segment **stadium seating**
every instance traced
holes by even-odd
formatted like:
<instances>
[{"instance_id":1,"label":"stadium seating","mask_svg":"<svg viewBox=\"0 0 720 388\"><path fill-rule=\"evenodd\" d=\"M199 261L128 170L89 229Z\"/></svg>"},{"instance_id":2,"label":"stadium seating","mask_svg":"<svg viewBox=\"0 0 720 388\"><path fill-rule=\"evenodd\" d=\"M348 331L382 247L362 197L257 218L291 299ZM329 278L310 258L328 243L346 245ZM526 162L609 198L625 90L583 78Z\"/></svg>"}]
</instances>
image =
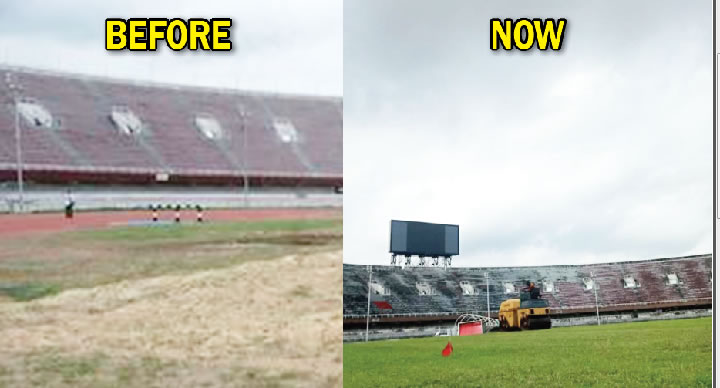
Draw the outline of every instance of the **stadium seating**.
<instances>
[{"instance_id":1,"label":"stadium seating","mask_svg":"<svg viewBox=\"0 0 720 388\"><path fill-rule=\"evenodd\" d=\"M0 171L14 171L16 161L14 124L15 110L11 102L14 97L36 104L52 115L52 125L38 125L23 116L21 120L23 161L26 171L50 170L57 171L90 170L101 173L130 172L167 173L171 175L216 176L237 176L241 170L253 177L323 177L342 178L342 106L340 98L266 94L194 87L167 86L52 73L16 68L1 68L0 93L6 101L0 105ZM133 134L125 133L112 118L113 111L131 112L142 123ZM210 138L197 127L195 119L201 115L215 120L222 130L220 137ZM298 135L290 141L284 141L275 125L279 120ZM20 90L14 93L8 85L13 85Z\"/></svg>"},{"instance_id":2,"label":"stadium seating","mask_svg":"<svg viewBox=\"0 0 720 388\"><path fill-rule=\"evenodd\" d=\"M495 313L504 299L517 298L526 281L534 281L543 290L542 297L548 300L554 314L569 313L595 309L595 291L597 291L598 305L605 311L628 309L647 309L685 305L707 305L711 303L712 293L712 255L700 255L686 257L572 266L461 268L447 268L372 266L373 282L380 285L373 287L372 301L385 301L392 306L392 310L382 309L371 303L371 315L398 315L409 314L443 315L487 311L487 298L485 272L489 274L490 311ZM364 316L367 310L367 286L368 266L343 264L343 311L345 317ZM417 284L427 284L435 291L427 295L421 295ZM585 283L592 280L595 288L586 289ZM507 292L505 284L514 286L514 292ZM473 286L475 294L467 294L468 285ZM548 284L552 282L552 291L544 291ZM377 291L384 290L385 296Z\"/></svg>"}]
</instances>

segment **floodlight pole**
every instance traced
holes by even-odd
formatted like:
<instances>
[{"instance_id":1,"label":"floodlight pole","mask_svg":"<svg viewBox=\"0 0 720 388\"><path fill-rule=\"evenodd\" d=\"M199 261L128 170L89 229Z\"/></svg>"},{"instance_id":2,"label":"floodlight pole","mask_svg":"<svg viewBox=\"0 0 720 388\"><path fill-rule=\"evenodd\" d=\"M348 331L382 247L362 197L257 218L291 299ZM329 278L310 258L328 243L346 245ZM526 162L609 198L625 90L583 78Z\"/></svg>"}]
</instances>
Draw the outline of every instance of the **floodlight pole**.
<instances>
[{"instance_id":1,"label":"floodlight pole","mask_svg":"<svg viewBox=\"0 0 720 388\"><path fill-rule=\"evenodd\" d=\"M11 90L13 99L15 113L14 122L16 154L17 181L18 191L18 211L22 213L24 210L24 180L23 173L24 169L23 162L21 141L22 137L21 132L19 108L19 101L18 94L19 86L10 82L11 73L6 73L5 81L9 89Z\"/></svg>"},{"instance_id":2,"label":"floodlight pole","mask_svg":"<svg viewBox=\"0 0 720 388\"><path fill-rule=\"evenodd\" d=\"M486 282L486 286L487 306L487 317L490 318L490 307L489 288L489 276L488 272L485 272L484 274L485 276Z\"/></svg>"},{"instance_id":3,"label":"floodlight pole","mask_svg":"<svg viewBox=\"0 0 720 388\"><path fill-rule=\"evenodd\" d=\"M593 287L595 298L596 308L596 312L597 324L600 325L599 313L599 309L597 293L597 286L596 281L595 281L593 272L591 272L590 275L593 282Z\"/></svg>"},{"instance_id":4,"label":"floodlight pole","mask_svg":"<svg viewBox=\"0 0 720 388\"><path fill-rule=\"evenodd\" d=\"M24 212L24 180L23 173L24 169L23 162L21 140L21 132L19 120L19 113L18 100L16 96L15 101L15 130L16 144L17 166L17 179L18 185L19 207L19 212Z\"/></svg>"},{"instance_id":5,"label":"floodlight pole","mask_svg":"<svg viewBox=\"0 0 720 388\"><path fill-rule=\"evenodd\" d=\"M368 284L368 300L367 305L366 326L366 331L365 342L368 342L369 334L369 328L370 310L371 288L372 272L372 268L371 264L368 268L369 273Z\"/></svg>"},{"instance_id":6,"label":"floodlight pole","mask_svg":"<svg viewBox=\"0 0 720 388\"><path fill-rule=\"evenodd\" d=\"M244 207L247 208L248 206L248 201L249 187L247 165L247 145L246 116L247 116L244 105L240 105L241 125L242 137L242 155L243 173L243 177Z\"/></svg>"}]
</instances>

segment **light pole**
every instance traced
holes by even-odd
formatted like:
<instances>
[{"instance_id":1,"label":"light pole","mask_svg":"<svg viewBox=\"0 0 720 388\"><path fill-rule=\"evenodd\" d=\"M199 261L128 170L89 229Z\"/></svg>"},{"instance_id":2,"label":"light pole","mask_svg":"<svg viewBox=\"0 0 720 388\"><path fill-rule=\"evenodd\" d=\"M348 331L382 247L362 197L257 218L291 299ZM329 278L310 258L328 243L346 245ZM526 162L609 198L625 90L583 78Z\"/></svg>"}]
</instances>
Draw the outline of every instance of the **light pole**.
<instances>
[{"instance_id":1,"label":"light pole","mask_svg":"<svg viewBox=\"0 0 720 388\"><path fill-rule=\"evenodd\" d=\"M369 332L369 324L370 310L371 292L372 270L372 265L368 266L369 275L368 282L368 301L367 305L366 326L366 331L365 342L368 342Z\"/></svg>"},{"instance_id":2,"label":"light pole","mask_svg":"<svg viewBox=\"0 0 720 388\"><path fill-rule=\"evenodd\" d=\"M490 318L490 307L489 288L489 276L488 272L485 272L484 274L485 276L486 282L486 286L487 306L487 317Z\"/></svg>"},{"instance_id":3,"label":"light pole","mask_svg":"<svg viewBox=\"0 0 720 388\"><path fill-rule=\"evenodd\" d=\"M241 119L242 143L242 154L243 176L244 207L247 208L248 206L248 201L249 187L247 167L247 140L246 121L247 113L245 109L244 105L240 104L239 108Z\"/></svg>"},{"instance_id":4,"label":"light pole","mask_svg":"<svg viewBox=\"0 0 720 388\"><path fill-rule=\"evenodd\" d=\"M595 297L596 309L597 324L600 325L599 313L599 309L597 293L597 286L596 281L595 281L593 272L590 273Z\"/></svg>"},{"instance_id":5,"label":"light pole","mask_svg":"<svg viewBox=\"0 0 720 388\"><path fill-rule=\"evenodd\" d=\"M11 73L6 73L5 77L5 81L12 94L15 113L14 122L16 153L17 182L18 190L18 208L19 212L24 212L24 190L23 167L23 162L21 140L22 139L19 112L19 102L18 93L20 89L19 85L11 83Z\"/></svg>"}]
</instances>

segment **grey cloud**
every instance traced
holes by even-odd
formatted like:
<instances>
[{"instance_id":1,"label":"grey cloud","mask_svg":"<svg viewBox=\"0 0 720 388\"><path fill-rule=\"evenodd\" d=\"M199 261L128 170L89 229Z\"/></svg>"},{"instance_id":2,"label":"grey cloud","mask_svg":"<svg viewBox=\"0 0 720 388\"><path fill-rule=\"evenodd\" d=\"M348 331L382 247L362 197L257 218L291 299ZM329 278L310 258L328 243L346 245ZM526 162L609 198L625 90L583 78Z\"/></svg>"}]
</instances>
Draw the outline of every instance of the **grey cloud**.
<instances>
[{"instance_id":1,"label":"grey cloud","mask_svg":"<svg viewBox=\"0 0 720 388\"><path fill-rule=\"evenodd\" d=\"M461 224L461 253L457 265L515 265L577 263L634 259L710 252L712 239L712 44L710 6L707 2L678 3L674 2L494 2L455 1L438 3L351 1L345 6L345 261L355 263L387 263L387 223L391 217ZM488 46L490 17L568 17L569 29L562 53L491 52Z\"/></svg>"}]
</instances>

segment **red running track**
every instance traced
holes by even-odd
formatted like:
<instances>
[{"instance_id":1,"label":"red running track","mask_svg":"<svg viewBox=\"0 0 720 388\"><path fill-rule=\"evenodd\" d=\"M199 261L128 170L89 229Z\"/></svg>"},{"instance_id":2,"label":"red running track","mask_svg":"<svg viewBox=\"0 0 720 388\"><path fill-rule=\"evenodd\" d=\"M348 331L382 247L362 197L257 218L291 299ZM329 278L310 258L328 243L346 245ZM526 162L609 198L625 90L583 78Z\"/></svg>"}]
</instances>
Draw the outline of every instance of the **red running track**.
<instances>
[{"instance_id":1,"label":"red running track","mask_svg":"<svg viewBox=\"0 0 720 388\"><path fill-rule=\"evenodd\" d=\"M63 213L19 214L0 215L0 237L42 232L56 232L82 229L103 228L140 222L151 222L152 213L147 210L130 211L76 212L74 218L66 219ZM338 218L343 214L341 209L293 209L205 210L203 211L205 221L234 221L272 219L323 219ZM181 210L181 217L184 222L195 222L196 214L195 210ZM174 220L175 210L164 210L159 213L161 222Z\"/></svg>"}]
</instances>

